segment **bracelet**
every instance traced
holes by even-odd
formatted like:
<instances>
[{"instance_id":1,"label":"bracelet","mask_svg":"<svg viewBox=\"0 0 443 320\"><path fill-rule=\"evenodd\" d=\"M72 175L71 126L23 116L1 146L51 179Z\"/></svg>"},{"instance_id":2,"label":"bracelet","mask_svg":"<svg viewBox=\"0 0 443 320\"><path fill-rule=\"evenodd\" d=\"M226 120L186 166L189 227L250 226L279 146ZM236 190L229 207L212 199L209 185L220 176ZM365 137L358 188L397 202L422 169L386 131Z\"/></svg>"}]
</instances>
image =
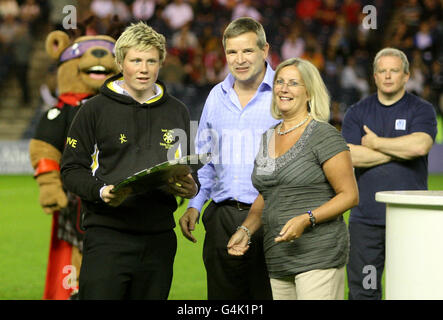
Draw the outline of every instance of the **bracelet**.
<instances>
[{"instance_id":1,"label":"bracelet","mask_svg":"<svg viewBox=\"0 0 443 320\"><path fill-rule=\"evenodd\" d=\"M316 225L316 219L311 210L309 210L306 212L309 216L310 222L311 223L311 227L314 228Z\"/></svg>"},{"instance_id":2,"label":"bracelet","mask_svg":"<svg viewBox=\"0 0 443 320\"><path fill-rule=\"evenodd\" d=\"M237 232L240 228L241 229L245 231L248 237L248 245L251 244L251 235L250 230L246 227L242 225L237 227Z\"/></svg>"}]
</instances>

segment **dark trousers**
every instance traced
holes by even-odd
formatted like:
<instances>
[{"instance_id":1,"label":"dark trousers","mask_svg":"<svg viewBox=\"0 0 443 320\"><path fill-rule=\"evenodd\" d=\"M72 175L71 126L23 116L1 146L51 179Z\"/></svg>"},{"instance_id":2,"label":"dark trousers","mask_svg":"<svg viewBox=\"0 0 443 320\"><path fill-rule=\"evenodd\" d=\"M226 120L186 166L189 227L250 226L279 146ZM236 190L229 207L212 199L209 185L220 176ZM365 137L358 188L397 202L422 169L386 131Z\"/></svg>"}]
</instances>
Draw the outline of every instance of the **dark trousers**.
<instances>
[{"instance_id":1,"label":"dark trousers","mask_svg":"<svg viewBox=\"0 0 443 320\"><path fill-rule=\"evenodd\" d=\"M347 267L347 272L349 292L349 300L382 300L382 275L384 270L385 258L385 226L368 225L360 223L349 222L350 246L350 250L349 261Z\"/></svg>"},{"instance_id":2,"label":"dark trousers","mask_svg":"<svg viewBox=\"0 0 443 320\"><path fill-rule=\"evenodd\" d=\"M261 229L256 232L252 238L252 243L249 249L245 255L240 257L231 256L227 252L227 245L230 238L236 231L237 227L242 224L248 214L248 210L239 210L238 208L228 205L218 205L213 202L206 208L202 218L206 231L203 252L203 258L207 274L207 286L208 300L256 299L265 300L269 300L273 298L263 252L263 234Z\"/></svg>"},{"instance_id":3,"label":"dark trousers","mask_svg":"<svg viewBox=\"0 0 443 320\"><path fill-rule=\"evenodd\" d=\"M131 234L107 228L97 227L91 227L85 232L83 257L79 280L79 299L104 299L108 300L127 299L147 299L162 300L167 299L172 281L174 257L176 253L177 241L174 230L156 234Z\"/></svg>"}]
</instances>

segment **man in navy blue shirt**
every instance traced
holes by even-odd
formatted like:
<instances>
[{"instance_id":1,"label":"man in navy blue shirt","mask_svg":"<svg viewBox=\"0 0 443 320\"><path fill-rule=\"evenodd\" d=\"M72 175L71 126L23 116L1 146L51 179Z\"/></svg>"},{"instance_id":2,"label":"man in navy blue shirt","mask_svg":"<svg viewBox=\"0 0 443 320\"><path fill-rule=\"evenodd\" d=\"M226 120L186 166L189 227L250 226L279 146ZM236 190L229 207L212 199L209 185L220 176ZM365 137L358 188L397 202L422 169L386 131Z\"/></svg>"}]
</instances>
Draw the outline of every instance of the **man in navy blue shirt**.
<instances>
[{"instance_id":1,"label":"man in navy blue shirt","mask_svg":"<svg viewBox=\"0 0 443 320\"><path fill-rule=\"evenodd\" d=\"M409 78L409 63L406 56L402 51L392 48L385 48L377 53L373 64L375 81L377 92L351 106L345 115L342 128L342 134L349 146L360 193L360 204L352 209L349 222L350 242L350 254L347 268L349 292L349 299L381 299L382 295L381 281L385 259L385 204L375 201L375 193L379 191L394 190L427 190L428 156L437 132L437 122L434 108L430 103L405 91L405 85ZM376 283L364 280L371 272L376 272Z\"/></svg>"}]
</instances>

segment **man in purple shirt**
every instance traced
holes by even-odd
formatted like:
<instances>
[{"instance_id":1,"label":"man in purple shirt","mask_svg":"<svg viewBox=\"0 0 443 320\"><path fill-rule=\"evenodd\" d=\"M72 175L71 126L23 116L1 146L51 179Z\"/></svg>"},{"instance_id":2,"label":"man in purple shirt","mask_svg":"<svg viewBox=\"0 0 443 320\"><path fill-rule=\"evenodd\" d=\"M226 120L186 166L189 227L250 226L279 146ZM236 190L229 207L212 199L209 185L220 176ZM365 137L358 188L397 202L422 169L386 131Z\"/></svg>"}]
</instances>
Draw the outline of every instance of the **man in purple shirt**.
<instances>
[{"instance_id":1,"label":"man in purple shirt","mask_svg":"<svg viewBox=\"0 0 443 320\"><path fill-rule=\"evenodd\" d=\"M250 207L258 194L251 181L251 176L262 133L278 122L271 115L270 110L274 72L266 61L269 49L264 30L261 24L251 18L239 18L228 25L223 36L223 44L230 73L225 80L214 87L207 98L200 121L196 143L197 152L212 152L212 161L197 171L201 187L197 196L189 202L188 208L180 220L180 225L183 235L191 241L197 242L192 234L202 208L207 200L212 199L202 218L206 231L203 253L203 257L207 273L208 299L273 299L264 259L262 231L252 236L250 249L246 255L241 257L228 256L226 247L230 237L246 217Z\"/></svg>"}]
</instances>

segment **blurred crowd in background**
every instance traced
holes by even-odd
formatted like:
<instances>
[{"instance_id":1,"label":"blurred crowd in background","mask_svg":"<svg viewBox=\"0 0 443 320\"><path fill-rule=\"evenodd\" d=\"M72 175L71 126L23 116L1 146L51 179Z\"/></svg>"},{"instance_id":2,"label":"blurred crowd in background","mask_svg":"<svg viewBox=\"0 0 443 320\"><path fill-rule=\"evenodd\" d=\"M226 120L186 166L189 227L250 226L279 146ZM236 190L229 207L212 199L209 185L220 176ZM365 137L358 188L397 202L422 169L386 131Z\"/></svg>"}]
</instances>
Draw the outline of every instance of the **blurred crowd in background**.
<instances>
[{"instance_id":1,"label":"blurred crowd in background","mask_svg":"<svg viewBox=\"0 0 443 320\"><path fill-rule=\"evenodd\" d=\"M67 5L73 5L77 8L78 22L90 17L86 30L87 34L101 34L106 32L114 21L126 25L133 21L143 20L165 36L168 42L168 56L159 76L167 84L170 91L188 105L192 119L198 120L209 90L226 76L227 71L221 39L224 28L231 20L243 16L253 17L263 24L271 47L269 61L274 68L280 61L293 57L301 57L314 63L321 72L332 98L331 109L331 123L339 127L346 108L374 91L372 61L376 52L383 47L392 46L404 51L410 60L411 77L406 89L431 102L440 115L443 111L443 0L380 0L376 1L354 0L99 0L0 0L0 83L16 78L20 85L23 105L30 104L28 71L35 41L40 41L53 29L63 29L63 8ZM362 21L370 16L362 10L367 4L376 9L376 21L371 21L375 29L366 28Z\"/></svg>"}]
</instances>

